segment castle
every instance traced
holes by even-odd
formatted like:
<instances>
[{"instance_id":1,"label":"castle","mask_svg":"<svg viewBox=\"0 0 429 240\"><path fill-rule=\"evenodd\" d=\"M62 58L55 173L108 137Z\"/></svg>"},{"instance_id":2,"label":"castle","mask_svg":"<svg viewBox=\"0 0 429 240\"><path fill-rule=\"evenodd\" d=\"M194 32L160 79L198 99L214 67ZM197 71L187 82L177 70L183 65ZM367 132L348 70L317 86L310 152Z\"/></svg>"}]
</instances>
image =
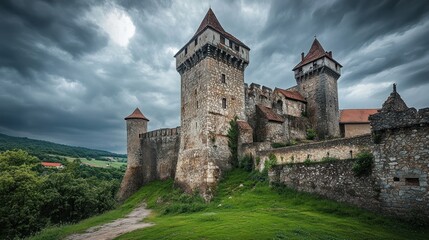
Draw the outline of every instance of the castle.
<instances>
[{"instance_id":1,"label":"castle","mask_svg":"<svg viewBox=\"0 0 429 240\"><path fill-rule=\"evenodd\" d=\"M238 39L224 30L212 10L210 8L194 35L176 54L176 68L181 77L181 123L180 127L147 131L148 120L138 108L130 115L125 118L127 126L127 143L128 165L119 194L120 199L125 199L146 183L158 179L174 178L175 184L189 193L198 192L206 199L210 199L223 172L231 169L230 154L227 135L231 120L236 118L239 130L239 155L250 154L266 159L269 152L275 152L280 163L285 163L289 159L299 162L320 155L320 159L327 155L344 159L363 148L373 150L370 135L366 135L344 139L344 124L340 132L340 117L337 82L341 74L342 65L334 59L332 52L325 51L319 41L315 38L307 54L301 53L301 59L293 69L297 85L286 89L273 89L253 83L249 85L244 83L244 72L250 61L250 48ZM313 129L318 140L325 140L322 145L295 146L274 151L271 147L271 143L283 143L306 138L308 129ZM364 111L363 123L354 135L360 135L370 132L368 115L377 111ZM427 192L427 171L428 165L420 170L425 194L423 199L429 199ZM271 174L271 179L288 185L285 179L280 172ZM395 94L394 106L399 106L404 111L408 109L398 94L400 101ZM417 119L426 119L420 123L427 130L427 112L418 113ZM305 147L309 149L315 148L313 153L302 153ZM429 155L425 146L421 155ZM373 125L384 121L377 118ZM386 107L384 106L379 114L384 114ZM378 130L382 131L385 127L382 123ZM429 203L423 210L428 211ZM389 107L398 112L395 107Z\"/></svg>"}]
</instances>

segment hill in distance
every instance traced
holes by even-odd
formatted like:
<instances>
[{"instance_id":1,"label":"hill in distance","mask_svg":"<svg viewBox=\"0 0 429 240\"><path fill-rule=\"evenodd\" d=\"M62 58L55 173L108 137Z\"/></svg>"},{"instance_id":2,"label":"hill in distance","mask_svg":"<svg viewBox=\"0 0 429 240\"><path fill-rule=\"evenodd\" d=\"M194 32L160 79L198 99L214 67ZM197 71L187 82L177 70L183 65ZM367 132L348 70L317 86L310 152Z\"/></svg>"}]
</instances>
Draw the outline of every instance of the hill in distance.
<instances>
[{"instance_id":1,"label":"hill in distance","mask_svg":"<svg viewBox=\"0 0 429 240\"><path fill-rule=\"evenodd\" d=\"M8 150L17 149L21 149L26 151L33 155L39 156L44 155L55 155L75 157L77 158L82 157L96 158L105 157L113 157L126 158L126 154L119 154L106 151L102 150L98 150L81 147L70 146L61 144L54 143L47 141L31 139L24 137L15 137L6 135L0 133L0 152Z\"/></svg>"}]
</instances>

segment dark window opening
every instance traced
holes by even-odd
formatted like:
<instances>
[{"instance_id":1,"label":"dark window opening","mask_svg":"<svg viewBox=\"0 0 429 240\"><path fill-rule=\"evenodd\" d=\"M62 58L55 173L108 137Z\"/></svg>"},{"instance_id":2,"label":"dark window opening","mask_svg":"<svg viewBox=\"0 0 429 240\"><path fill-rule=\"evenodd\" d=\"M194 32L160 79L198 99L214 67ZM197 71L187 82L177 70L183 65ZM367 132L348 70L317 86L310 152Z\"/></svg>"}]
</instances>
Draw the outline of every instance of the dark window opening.
<instances>
[{"instance_id":1,"label":"dark window opening","mask_svg":"<svg viewBox=\"0 0 429 240\"><path fill-rule=\"evenodd\" d=\"M405 181L406 185L411 186L417 186L421 185L419 183L419 178L405 178Z\"/></svg>"},{"instance_id":2,"label":"dark window opening","mask_svg":"<svg viewBox=\"0 0 429 240\"><path fill-rule=\"evenodd\" d=\"M229 47L232 48L233 47L233 43L230 39L229 41Z\"/></svg>"},{"instance_id":3,"label":"dark window opening","mask_svg":"<svg viewBox=\"0 0 429 240\"><path fill-rule=\"evenodd\" d=\"M199 107L198 100L196 103L196 107L198 110Z\"/></svg>"},{"instance_id":4,"label":"dark window opening","mask_svg":"<svg viewBox=\"0 0 429 240\"><path fill-rule=\"evenodd\" d=\"M226 83L226 78L225 74L221 74L221 81L222 83Z\"/></svg>"},{"instance_id":5,"label":"dark window opening","mask_svg":"<svg viewBox=\"0 0 429 240\"><path fill-rule=\"evenodd\" d=\"M198 43L198 38L195 38L194 43L195 47Z\"/></svg>"},{"instance_id":6,"label":"dark window opening","mask_svg":"<svg viewBox=\"0 0 429 240\"><path fill-rule=\"evenodd\" d=\"M227 101L226 98L223 98L222 101L222 108L225 109L226 109L227 105Z\"/></svg>"},{"instance_id":7,"label":"dark window opening","mask_svg":"<svg viewBox=\"0 0 429 240\"><path fill-rule=\"evenodd\" d=\"M221 36L220 37L220 42L223 44L225 44L225 37Z\"/></svg>"},{"instance_id":8,"label":"dark window opening","mask_svg":"<svg viewBox=\"0 0 429 240\"><path fill-rule=\"evenodd\" d=\"M197 89L195 89L194 92L195 95L197 95Z\"/></svg>"},{"instance_id":9,"label":"dark window opening","mask_svg":"<svg viewBox=\"0 0 429 240\"><path fill-rule=\"evenodd\" d=\"M235 50L238 51L239 51L239 45L235 44L234 47Z\"/></svg>"},{"instance_id":10,"label":"dark window opening","mask_svg":"<svg viewBox=\"0 0 429 240\"><path fill-rule=\"evenodd\" d=\"M187 53L187 47L185 47L185 56Z\"/></svg>"},{"instance_id":11,"label":"dark window opening","mask_svg":"<svg viewBox=\"0 0 429 240\"><path fill-rule=\"evenodd\" d=\"M396 182L401 180L397 177L394 177L393 180Z\"/></svg>"}]
</instances>

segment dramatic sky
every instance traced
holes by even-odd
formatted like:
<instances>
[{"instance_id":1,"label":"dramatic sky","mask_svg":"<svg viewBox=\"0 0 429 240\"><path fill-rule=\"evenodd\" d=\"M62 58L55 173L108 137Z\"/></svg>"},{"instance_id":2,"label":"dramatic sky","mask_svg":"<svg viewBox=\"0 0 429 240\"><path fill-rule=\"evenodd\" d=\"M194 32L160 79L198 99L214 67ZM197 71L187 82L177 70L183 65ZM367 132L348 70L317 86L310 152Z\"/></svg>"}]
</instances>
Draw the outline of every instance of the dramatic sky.
<instances>
[{"instance_id":1,"label":"dramatic sky","mask_svg":"<svg viewBox=\"0 0 429 240\"><path fill-rule=\"evenodd\" d=\"M137 107L150 119L149 130L167 127L177 127L180 123L180 75L176 72L174 55L194 34L210 5L224 28L251 48L249 66L246 70L245 79L247 83L255 82L272 88L276 87L285 88L295 85L292 69L300 60L300 52L308 52L315 34L327 52L332 50L334 58L344 66L339 83L340 108L379 108L391 91L391 84L397 82L399 92L408 105L418 108L429 107L429 2L424 0L418 1L375 0L277 1L229 1L148 1L114 0L108 1L0 0L0 133L47 140L67 144L101 149L124 153L126 149L125 117Z\"/></svg>"}]
</instances>

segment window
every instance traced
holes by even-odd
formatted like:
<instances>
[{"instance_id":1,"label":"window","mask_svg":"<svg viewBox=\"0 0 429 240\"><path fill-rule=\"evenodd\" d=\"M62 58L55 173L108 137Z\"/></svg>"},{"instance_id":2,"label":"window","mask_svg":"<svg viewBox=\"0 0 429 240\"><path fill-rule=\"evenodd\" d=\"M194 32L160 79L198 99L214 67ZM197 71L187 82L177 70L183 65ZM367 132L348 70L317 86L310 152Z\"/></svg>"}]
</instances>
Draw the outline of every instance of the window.
<instances>
[{"instance_id":1,"label":"window","mask_svg":"<svg viewBox=\"0 0 429 240\"><path fill-rule=\"evenodd\" d=\"M394 177L393 179L395 182L400 181L399 177Z\"/></svg>"},{"instance_id":2,"label":"window","mask_svg":"<svg viewBox=\"0 0 429 240\"><path fill-rule=\"evenodd\" d=\"M222 101L222 108L225 109L226 109L227 105L227 101L226 98L223 98Z\"/></svg>"},{"instance_id":3,"label":"window","mask_svg":"<svg viewBox=\"0 0 429 240\"><path fill-rule=\"evenodd\" d=\"M198 38L199 37L195 38L194 43L195 47L198 43Z\"/></svg>"},{"instance_id":4,"label":"window","mask_svg":"<svg viewBox=\"0 0 429 240\"><path fill-rule=\"evenodd\" d=\"M222 83L226 83L226 78L225 74L221 74L221 81Z\"/></svg>"},{"instance_id":5,"label":"window","mask_svg":"<svg viewBox=\"0 0 429 240\"><path fill-rule=\"evenodd\" d=\"M199 104L197 100L196 102L196 108L198 109L199 108Z\"/></svg>"},{"instance_id":6,"label":"window","mask_svg":"<svg viewBox=\"0 0 429 240\"><path fill-rule=\"evenodd\" d=\"M239 51L239 45L235 44L234 47L235 51Z\"/></svg>"},{"instance_id":7,"label":"window","mask_svg":"<svg viewBox=\"0 0 429 240\"><path fill-rule=\"evenodd\" d=\"M419 183L419 178L405 178L405 182L407 186L417 186L421 185Z\"/></svg>"},{"instance_id":8,"label":"window","mask_svg":"<svg viewBox=\"0 0 429 240\"><path fill-rule=\"evenodd\" d=\"M233 47L233 43L230 39L229 41L229 47L232 48Z\"/></svg>"},{"instance_id":9,"label":"window","mask_svg":"<svg viewBox=\"0 0 429 240\"><path fill-rule=\"evenodd\" d=\"M221 36L220 37L220 42L223 44L225 44L225 37Z\"/></svg>"},{"instance_id":10,"label":"window","mask_svg":"<svg viewBox=\"0 0 429 240\"><path fill-rule=\"evenodd\" d=\"M187 47L185 47L185 56L187 53Z\"/></svg>"}]
</instances>

